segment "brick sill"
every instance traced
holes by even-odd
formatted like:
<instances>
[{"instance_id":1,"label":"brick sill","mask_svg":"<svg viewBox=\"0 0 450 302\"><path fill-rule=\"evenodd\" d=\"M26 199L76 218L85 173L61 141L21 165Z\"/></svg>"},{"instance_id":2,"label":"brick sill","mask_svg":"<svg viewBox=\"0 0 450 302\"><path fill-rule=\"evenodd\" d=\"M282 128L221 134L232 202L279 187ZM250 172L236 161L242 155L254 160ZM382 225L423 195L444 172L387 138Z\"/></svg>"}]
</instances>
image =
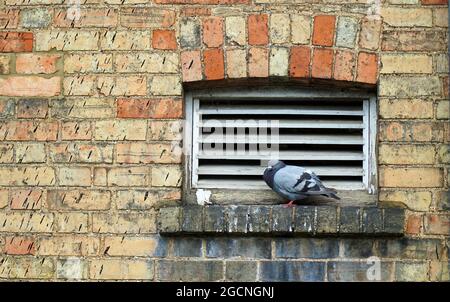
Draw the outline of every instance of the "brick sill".
<instances>
[{"instance_id":1,"label":"brick sill","mask_svg":"<svg viewBox=\"0 0 450 302\"><path fill-rule=\"evenodd\" d=\"M240 235L295 236L343 236L370 237L379 236L388 237L400 236L404 235L405 217L405 210L401 208L389 208L345 206L297 206L290 208L285 208L281 205L269 206L258 205L250 206L215 206L182 206L161 208L158 214L158 230L161 235L171 236L178 235Z\"/></svg>"}]
</instances>

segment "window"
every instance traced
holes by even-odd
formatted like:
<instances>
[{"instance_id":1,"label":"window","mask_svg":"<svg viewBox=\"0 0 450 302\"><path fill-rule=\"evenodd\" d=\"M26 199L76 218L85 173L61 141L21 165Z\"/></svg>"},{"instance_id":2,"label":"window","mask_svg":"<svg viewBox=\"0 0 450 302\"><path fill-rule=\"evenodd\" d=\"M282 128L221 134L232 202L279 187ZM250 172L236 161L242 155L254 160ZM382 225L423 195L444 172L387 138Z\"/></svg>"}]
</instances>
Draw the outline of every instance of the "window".
<instances>
[{"instance_id":1,"label":"window","mask_svg":"<svg viewBox=\"0 0 450 302\"><path fill-rule=\"evenodd\" d=\"M253 88L216 89L189 91L186 95L186 118L189 126L185 140L188 144L189 155L186 161L186 185L185 190L192 191L199 189L230 191L243 190L265 191L271 189L263 182L262 175L268 161L272 158L277 158L291 164L306 167L317 173L326 186L334 187L340 192L363 192L367 195L376 193L376 159L375 152L376 130L376 100L374 94L357 90L265 87Z\"/></svg>"}]
</instances>

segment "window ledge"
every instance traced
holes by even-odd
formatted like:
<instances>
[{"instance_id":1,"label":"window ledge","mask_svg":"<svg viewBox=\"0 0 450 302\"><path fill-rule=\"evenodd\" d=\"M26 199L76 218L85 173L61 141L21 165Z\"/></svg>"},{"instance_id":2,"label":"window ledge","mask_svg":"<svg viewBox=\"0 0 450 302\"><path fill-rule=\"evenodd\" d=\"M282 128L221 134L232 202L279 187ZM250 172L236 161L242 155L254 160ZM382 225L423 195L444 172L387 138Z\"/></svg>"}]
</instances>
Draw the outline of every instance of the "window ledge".
<instances>
[{"instance_id":1,"label":"window ledge","mask_svg":"<svg viewBox=\"0 0 450 302\"><path fill-rule=\"evenodd\" d=\"M383 236L400 236L404 235L405 219L405 210L401 208L390 208L343 206L297 206L290 208L286 208L281 205L271 206L256 205L252 206L215 206L182 206L161 208L158 214L158 229L161 235L228 235L313 236L339 236L356 235L360 237Z\"/></svg>"}]
</instances>

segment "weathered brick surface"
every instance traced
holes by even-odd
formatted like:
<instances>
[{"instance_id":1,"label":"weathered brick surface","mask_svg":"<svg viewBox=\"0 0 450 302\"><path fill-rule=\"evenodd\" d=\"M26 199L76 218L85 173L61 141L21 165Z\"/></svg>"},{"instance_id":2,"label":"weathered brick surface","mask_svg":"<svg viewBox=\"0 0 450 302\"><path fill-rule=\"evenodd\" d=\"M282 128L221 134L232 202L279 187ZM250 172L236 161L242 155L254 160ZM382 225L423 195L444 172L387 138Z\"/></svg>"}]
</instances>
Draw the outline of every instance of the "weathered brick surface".
<instances>
[{"instance_id":1,"label":"weathered brick surface","mask_svg":"<svg viewBox=\"0 0 450 302\"><path fill-rule=\"evenodd\" d=\"M230 0L125 0L88 1L82 5L77 19L64 0L4 0L0 15L0 220L0 279L79 280L226 281L370 281L368 256L381 258L381 281L448 281L450 155L448 144L450 140L448 89L448 0L382 0L380 10L366 1ZM190 88L242 87L285 86L361 89L377 93L376 153L377 181L370 205L362 204L358 194L346 192L338 206L316 203L288 208L270 205L244 205L241 200L228 200L226 206L216 204L205 206L195 205L195 190L186 191L190 175L185 173L186 154L180 152L190 125L184 122L187 111L183 97Z\"/></svg>"}]
</instances>

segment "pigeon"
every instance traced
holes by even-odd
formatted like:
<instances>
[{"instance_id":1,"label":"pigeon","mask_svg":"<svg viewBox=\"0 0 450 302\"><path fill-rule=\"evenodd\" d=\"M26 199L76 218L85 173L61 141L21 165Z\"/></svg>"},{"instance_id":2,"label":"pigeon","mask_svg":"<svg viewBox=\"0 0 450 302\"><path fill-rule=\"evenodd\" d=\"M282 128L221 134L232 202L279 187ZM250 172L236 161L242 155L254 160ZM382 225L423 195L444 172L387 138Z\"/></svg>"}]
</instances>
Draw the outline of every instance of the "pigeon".
<instances>
[{"instance_id":1,"label":"pigeon","mask_svg":"<svg viewBox=\"0 0 450 302\"><path fill-rule=\"evenodd\" d=\"M339 200L341 199L336 195L337 191L334 189L325 187L314 172L298 166L287 165L283 162L278 160L271 160L264 172L263 177L264 180L270 188L283 198L289 200L288 206L292 206L295 201L302 200L310 196L315 196L320 195Z\"/></svg>"}]
</instances>

